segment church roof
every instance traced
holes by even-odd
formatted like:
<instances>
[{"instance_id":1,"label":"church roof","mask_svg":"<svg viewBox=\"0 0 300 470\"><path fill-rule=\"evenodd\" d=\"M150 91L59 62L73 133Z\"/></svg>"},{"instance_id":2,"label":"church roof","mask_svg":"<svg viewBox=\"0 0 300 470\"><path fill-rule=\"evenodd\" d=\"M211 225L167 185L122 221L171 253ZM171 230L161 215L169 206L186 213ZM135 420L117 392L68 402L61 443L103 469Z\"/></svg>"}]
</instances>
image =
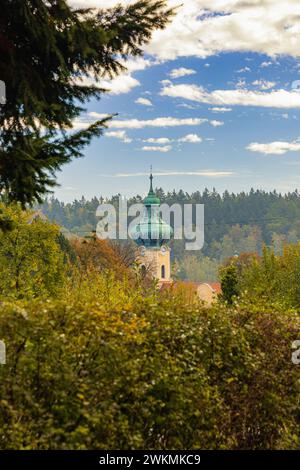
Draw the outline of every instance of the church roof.
<instances>
[{"instance_id":1,"label":"church roof","mask_svg":"<svg viewBox=\"0 0 300 470\"><path fill-rule=\"evenodd\" d=\"M145 209L141 220L131 231L131 235L138 245L155 248L162 246L167 241L171 238L173 231L170 225L163 221L160 215L160 210L159 210L161 202L159 196L158 198L153 189L153 176L151 172L150 177L150 188L147 196L143 201Z\"/></svg>"},{"instance_id":2,"label":"church roof","mask_svg":"<svg viewBox=\"0 0 300 470\"><path fill-rule=\"evenodd\" d=\"M156 205L160 205L161 202L159 197L157 197L153 189L153 176L151 172L150 177L150 188L147 197L143 200L145 206Z\"/></svg>"}]
</instances>

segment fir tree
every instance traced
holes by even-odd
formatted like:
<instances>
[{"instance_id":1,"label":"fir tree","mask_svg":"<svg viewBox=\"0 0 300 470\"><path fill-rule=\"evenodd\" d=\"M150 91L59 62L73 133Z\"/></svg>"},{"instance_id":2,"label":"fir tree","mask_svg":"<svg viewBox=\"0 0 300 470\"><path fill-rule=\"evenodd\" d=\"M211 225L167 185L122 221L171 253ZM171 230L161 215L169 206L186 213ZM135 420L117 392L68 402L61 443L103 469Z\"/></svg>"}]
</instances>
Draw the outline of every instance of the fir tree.
<instances>
[{"instance_id":1,"label":"fir tree","mask_svg":"<svg viewBox=\"0 0 300 470\"><path fill-rule=\"evenodd\" d=\"M22 205L31 204L36 200L41 201L44 194L55 185L55 173L73 158L82 156L82 150L94 136L99 136L112 116L98 121L80 132L70 133L74 119L82 113L84 103L92 97L99 99L104 90L94 85L88 86L82 79L90 77L97 81L105 76L113 77L124 70L123 60L130 56L138 56L142 54L142 46L150 40L153 30L163 28L171 17L173 11L166 9L166 0L141 0L127 7L118 6L110 9L72 9L65 0L2 0L1 5L0 32L0 79L6 83L6 104L0 107L0 191L6 193L9 200L21 201Z\"/></svg>"}]
</instances>

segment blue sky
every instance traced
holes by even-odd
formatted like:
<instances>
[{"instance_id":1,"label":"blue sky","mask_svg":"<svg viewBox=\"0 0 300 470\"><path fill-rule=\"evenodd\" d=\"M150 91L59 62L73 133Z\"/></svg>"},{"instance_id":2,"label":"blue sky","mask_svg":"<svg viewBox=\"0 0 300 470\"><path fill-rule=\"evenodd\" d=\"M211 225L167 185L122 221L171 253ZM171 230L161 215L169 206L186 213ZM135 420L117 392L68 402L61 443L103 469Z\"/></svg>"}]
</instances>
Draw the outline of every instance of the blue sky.
<instances>
[{"instance_id":1,"label":"blue sky","mask_svg":"<svg viewBox=\"0 0 300 470\"><path fill-rule=\"evenodd\" d=\"M299 14L294 1L287 2L287 13L282 11L282 19L287 14L286 22L278 23L278 12L273 14L277 0L263 0L261 4L267 3L265 12L254 5L246 12L242 0L190 0L189 6L184 2L186 8L165 31L157 34L146 49L144 57L138 61L130 60L127 73L112 82L106 80L104 84L112 90L100 100L88 103L87 110L75 124L75 128L81 128L104 114L119 113L103 136L94 140L85 151L85 157L65 166L58 176L59 187L55 195L62 200L69 201L79 197L108 196L118 193L128 196L139 193L144 195L148 185L147 175L152 164L156 184L166 190L179 189L189 192L215 187L219 191L248 191L251 187L286 192L300 187L300 132L299 128L300 110L300 94L295 88L300 77L300 62L295 51L296 46L289 35L289 27L293 34L300 26ZM182 24L189 15L193 34L185 38L186 32L183 25L182 41L178 40L180 15ZM236 31L234 22L244 20L246 28L253 29L248 41L243 38L243 27ZM203 40L203 27L212 38ZM226 18L216 16L220 11L225 11ZM103 1L94 1L98 7ZM90 2L72 2L81 5ZM273 27L273 36L268 39Z\"/></svg>"}]
</instances>

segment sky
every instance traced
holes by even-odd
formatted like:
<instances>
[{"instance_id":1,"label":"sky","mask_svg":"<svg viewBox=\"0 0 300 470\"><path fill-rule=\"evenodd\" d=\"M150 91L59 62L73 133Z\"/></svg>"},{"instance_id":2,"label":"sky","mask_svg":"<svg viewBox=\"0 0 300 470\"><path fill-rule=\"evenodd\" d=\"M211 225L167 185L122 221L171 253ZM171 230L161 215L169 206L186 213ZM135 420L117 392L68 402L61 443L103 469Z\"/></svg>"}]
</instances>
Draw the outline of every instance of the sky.
<instances>
[{"instance_id":1,"label":"sky","mask_svg":"<svg viewBox=\"0 0 300 470\"><path fill-rule=\"evenodd\" d=\"M102 137L95 138L85 150L85 156L64 167L58 175L59 188L54 193L60 200L71 201L76 198L107 197L119 193L127 197L137 194L145 194L148 188L147 175L152 164L155 185L165 190L182 189L189 193L206 188L233 192L248 191L252 188L288 192L300 187L300 2L296 0L168 0L168 6L179 6L172 22L162 31L155 31L141 58L128 58L127 72L111 80L103 79L97 84L109 90L99 101L91 100L86 106L86 111L74 123L74 129L81 129L105 115L117 113ZM68 0L73 7L95 7L108 8L120 3L127 5L134 2L130 0ZM94 77L87 77L86 82L94 83Z\"/></svg>"}]
</instances>

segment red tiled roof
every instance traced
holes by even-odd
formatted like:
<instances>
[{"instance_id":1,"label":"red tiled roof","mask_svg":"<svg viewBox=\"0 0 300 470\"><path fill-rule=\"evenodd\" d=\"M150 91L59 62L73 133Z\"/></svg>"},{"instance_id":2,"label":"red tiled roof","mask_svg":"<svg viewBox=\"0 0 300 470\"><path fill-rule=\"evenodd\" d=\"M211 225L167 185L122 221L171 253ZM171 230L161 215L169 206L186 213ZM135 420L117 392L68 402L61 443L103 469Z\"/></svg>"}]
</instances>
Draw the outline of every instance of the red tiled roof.
<instances>
[{"instance_id":1,"label":"red tiled roof","mask_svg":"<svg viewBox=\"0 0 300 470\"><path fill-rule=\"evenodd\" d=\"M215 283L200 283L202 284L206 284L211 287L211 289L217 293L217 294L221 294L222 290L221 289L221 284L217 282L213 282Z\"/></svg>"}]
</instances>

